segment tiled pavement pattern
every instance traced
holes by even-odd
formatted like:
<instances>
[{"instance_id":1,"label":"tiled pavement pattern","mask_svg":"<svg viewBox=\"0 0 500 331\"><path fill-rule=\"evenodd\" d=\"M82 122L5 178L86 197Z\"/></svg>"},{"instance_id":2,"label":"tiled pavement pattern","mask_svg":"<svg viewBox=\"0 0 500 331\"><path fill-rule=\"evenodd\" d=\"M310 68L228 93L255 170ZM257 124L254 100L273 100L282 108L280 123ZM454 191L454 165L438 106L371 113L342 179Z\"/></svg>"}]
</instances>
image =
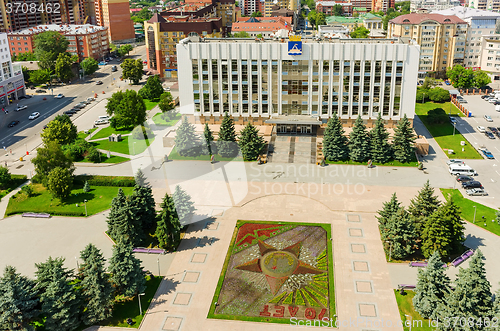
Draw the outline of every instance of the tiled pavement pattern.
<instances>
[{"instance_id":1,"label":"tiled pavement pattern","mask_svg":"<svg viewBox=\"0 0 500 331\"><path fill-rule=\"evenodd\" d=\"M291 135L277 135L275 139L271 139L272 148L273 152L271 157L270 157L267 162L288 163L300 163L304 164L309 163L314 163L316 158L316 138L311 136Z\"/></svg>"}]
</instances>

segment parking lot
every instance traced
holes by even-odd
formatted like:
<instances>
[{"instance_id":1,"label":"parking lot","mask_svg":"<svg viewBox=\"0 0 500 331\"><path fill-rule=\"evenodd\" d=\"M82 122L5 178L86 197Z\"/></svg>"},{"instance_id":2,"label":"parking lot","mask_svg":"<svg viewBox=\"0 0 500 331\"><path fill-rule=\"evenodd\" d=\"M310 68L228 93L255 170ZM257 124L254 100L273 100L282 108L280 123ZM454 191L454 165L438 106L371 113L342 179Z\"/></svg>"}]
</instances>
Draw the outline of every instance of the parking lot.
<instances>
[{"instance_id":1,"label":"parking lot","mask_svg":"<svg viewBox=\"0 0 500 331\"><path fill-rule=\"evenodd\" d=\"M500 207L500 185L498 185L500 178L500 140L495 134L493 139L488 138L484 133L481 133L477 127L481 126L485 128L490 127L500 127L500 112L495 111L495 105L484 100L478 95L462 96L467 102L463 105L472 113L472 117L466 118L465 117L459 118L456 127L469 142L473 146L478 150L482 148L488 149L493 155L494 159L488 159L480 152L484 159L482 160L465 160L466 164L475 169L478 174L474 179L481 182L489 195L484 197L469 197L470 199L484 204L494 208ZM493 121L489 122L484 118L484 114L490 116ZM456 188L460 187L458 182Z\"/></svg>"}]
</instances>

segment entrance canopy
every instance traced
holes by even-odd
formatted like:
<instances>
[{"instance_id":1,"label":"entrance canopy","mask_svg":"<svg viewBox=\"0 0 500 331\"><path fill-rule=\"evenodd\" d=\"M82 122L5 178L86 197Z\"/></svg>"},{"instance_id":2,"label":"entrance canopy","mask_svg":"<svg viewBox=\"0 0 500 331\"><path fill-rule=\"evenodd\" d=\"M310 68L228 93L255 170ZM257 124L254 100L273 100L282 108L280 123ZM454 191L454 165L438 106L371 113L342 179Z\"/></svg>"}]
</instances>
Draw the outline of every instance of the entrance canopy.
<instances>
[{"instance_id":1,"label":"entrance canopy","mask_svg":"<svg viewBox=\"0 0 500 331\"><path fill-rule=\"evenodd\" d=\"M319 119L318 117L314 117L297 115L293 115L289 116L274 116L267 120L265 120L265 123L270 124L282 124L307 125L321 125L322 123Z\"/></svg>"}]
</instances>

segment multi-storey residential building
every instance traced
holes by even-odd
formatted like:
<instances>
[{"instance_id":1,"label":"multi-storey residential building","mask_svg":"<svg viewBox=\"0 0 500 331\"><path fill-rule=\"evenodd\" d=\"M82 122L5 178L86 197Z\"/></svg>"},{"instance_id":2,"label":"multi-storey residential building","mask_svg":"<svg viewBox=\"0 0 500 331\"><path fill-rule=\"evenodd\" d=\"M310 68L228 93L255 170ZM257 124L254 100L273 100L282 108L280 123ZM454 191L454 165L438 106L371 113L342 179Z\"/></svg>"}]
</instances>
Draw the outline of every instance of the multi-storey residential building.
<instances>
[{"instance_id":1,"label":"multi-storey residential building","mask_svg":"<svg viewBox=\"0 0 500 331\"><path fill-rule=\"evenodd\" d=\"M290 32L293 30L292 17L262 17L258 18L254 17L243 17L238 21L232 24L232 32L235 33L243 31L248 33L251 37L257 37L258 35L262 35L262 37L269 37L277 31L282 29L287 30Z\"/></svg>"},{"instance_id":2,"label":"multi-storey residential building","mask_svg":"<svg viewBox=\"0 0 500 331\"><path fill-rule=\"evenodd\" d=\"M96 20L96 24L108 28L110 41L116 43L120 43L133 42L135 39L135 34L132 21L130 17L130 8L128 0L94 0L94 7L93 11L95 14Z\"/></svg>"},{"instance_id":3,"label":"multi-storey residential building","mask_svg":"<svg viewBox=\"0 0 500 331\"><path fill-rule=\"evenodd\" d=\"M480 69L488 72L492 79L493 82L494 80L497 84L500 79L500 34L495 34L493 35L483 35L481 41L481 53L479 65Z\"/></svg>"},{"instance_id":4,"label":"multi-storey residential building","mask_svg":"<svg viewBox=\"0 0 500 331\"><path fill-rule=\"evenodd\" d=\"M353 8L352 4L347 2L325 1L317 1L316 4L316 10L317 12L321 12L328 16L335 15L334 8L337 5L341 5L343 10L344 14L350 16L353 14Z\"/></svg>"},{"instance_id":5,"label":"multi-storey residential building","mask_svg":"<svg viewBox=\"0 0 500 331\"><path fill-rule=\"evenodd\" d=\"M429 72L435 72L438 76L446 71L446 69L456 64L463 64L465 56L465 47L468 26L466 22L454 15L447 16L438 14L423 14L411 13L413 14L402 15L390 20L388 26L387 37L399 37L406 41L415 40L421 47L419 65L419 74L422 78Z\"/></svg>"},{"instance_id":6,"label":"multi-storey residential building","mask_svg":"<svg viewBox=\"0 0 500 331\"><path fill-rule=\"evenodd\" d=\"M389 8L394 8L395 4L395 0L372 0L372 5L371 10L376 12L381 11L383 11L385 14Z\"/></svg>"},{"instance_id":7,"label":"multi-storey residential building","mask_svg":"<svg viewBox=\"0 0 500 331\"><path fill-rule=\"evenodd\" d=\"M11 55L17 55L21 53L34 51L34 46L33 37L45 31L55 31L65 36L69 40L68 52L74 55L78 55L80 59L91 57L97 60L102 59L105 55L109 53L108 28L88 24L82 25L58 25L52 24L50 25L43 25L8 33L8 43Z\"/></svg>"},{"instance_id":8,"label":"multi-storey residential building","mask_svg":"<svg viewBox=\"0 0 500 331\"><path fill-rule=\"evenodd\" d=\"M250 16L251 14L255 12L259 12L264 13L265 11L264 5L264 1L258 0L243 0L242 3L241 7L242 11L242 15Z\"/></svg>"},{"instance_id":9,"label":"multi-storey residential building","mask_svg":"<svg viewBox=\"0 0 500 331\"><path fill-rule=\"evenodd\" d=\"M300 36L291 36L288 42L269 40L257 41L246 39L210 39L188 38L181 40L177 47L179 73L180 111L185 114L194 114L198 122L220 123L223 115L227 112L240 124L250 121L259 124L276 124L278 132L293 132L312 133L315 127L324 123L332 116L339 116L345 126L351 126L359 114L370 127L380 113L390 127L394 125L406 114L411 121L414 116L419 46L409 42L401 42L397 39L385 40L379 39L367 40L334 39L326 41L309 39L301 41Z\"/></svg>"},{"instance_id":10,"label":"multi-storey residential building","mask_svg":"<svg viewBox=\"0 0 500 331\"><path fill-rule=\"evenodd\" d=\"M279 6L281 8L285 8L291 10L295 12L299 9L299 0L266 0L264 1L263 10L265 10L261 13L266 17L268 17L272 16L272 11L274 10L275 6Z\"/></svg>"},{"instance_id":11,"label":"multi-storey residential building","mask_svg":"<svg viewBox=\"0 0 500 331\"><path fill-rule=\"evenodd\" d=\"M487 10L496 12L500 12L500 0L468 0L468 7L471 8L482 10Z\"/></svg>"},{"instance_id":12,"label":"multi-storey residential building","mask_svg":"<svg viewBox=\"0 0 500 331\"><path fill-rule=\"evenodd\" d=\"M496 27L500 22L500 14L498 13L484 10L479 10L460 6L444 10L432 12L434 13L444 15L454 15L467 22L468 24L467 39L465 51L465 59L464 66L473 68L477 68L481 67L482 41L485 35L491 35L495 33Z\"/></svg>"},{"instance_id":13,"label":"multi-storey residential building","mask_svg":"<svg viewBox=\"0 0 500 331\"><path fill-rule=\"evenodd\" d=\"M383 26L382 17L370 13L366 13L356 17L334 16L330 16L326 17L326 21L328 25L343 25L351 31L355 29L359 26L363 26L370 30L370 34L381 34L383 31Z\"/></svg>"},{"instance_id":14,"label":"multi-storey residential building","mask_svg":"<svg viewBox=\"0 0 500 331\"><path fill-rule=\"evenodd\" d=\"M21 66L12 63L9 50L7 34L5 33L0 33L0 61L1 65L0 76L0 107L3 107L18 99L21 96L26 94L26 91L24 83L24 77L22 73Z\"/></svg>"},{"instance_id":15,"label":"multi-storey residential building","mask_svg":"<svg viewBox=\"0 0 500 331\"><path fill-rule=\"evenodd\" d=\"M416 12L418 10L424 9L428 11L444 10L450 8L452 8L456 6L461 6L460 0L412 0L410 5L410 9L412 12Z\"/></svg>"},{"instance_id":16,"label":"multi-storey residential building","mask_svg":"<svg viewBox=\"0 0 500 331\"><path fill-rule=\"evenodd\" d=\"M176 51L176 44L182 39L188 36L200 36L206 38L223 37L222 19L219 17L193 18L189 16L167 16L163 17L156 13L150 20L145 22L144 28L146 35L146 41L148 68L157 71L162 78L177 78L177 65L178 57Z\"/></svg>"}]
</instances>

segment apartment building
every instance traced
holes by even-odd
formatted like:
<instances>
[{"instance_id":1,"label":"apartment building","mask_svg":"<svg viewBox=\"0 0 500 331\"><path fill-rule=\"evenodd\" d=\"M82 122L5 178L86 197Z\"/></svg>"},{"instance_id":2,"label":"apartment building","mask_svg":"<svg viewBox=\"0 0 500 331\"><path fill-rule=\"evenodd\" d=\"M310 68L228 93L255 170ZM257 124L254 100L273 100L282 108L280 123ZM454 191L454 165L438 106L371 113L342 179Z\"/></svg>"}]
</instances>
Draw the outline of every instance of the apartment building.
<instances>
[{"instance_id":1,"label":"apartment building","mask_svg":"<svg viewBox=\"0 0 500 331\"><path fill-rule=\"evenodd\" d=\"M273 34L279 30L286 30L289 32L293 31L292 17L258 17L260 18L252 17L243 17L238 21L232 24L232 33L235 33L243 31L248 33L251 37L256 37L260 35L265 38L269 37Z\"/></svg>"},{"instance_id":2,"label":"apartment building","mask_svg":"<svg viewBox=\"0 0 500 331\"><path fill-rule=\"evenodd\" d=\"M382 11L385 13L386 13L389 8L394 8L395 4L395 0L372 0L372 3L371 10L375 12Z\"/></svg>"},{"instance_id":3,"label":"apartment building","mask_svg":"<svg viewBox=\"0 0 500 331\"><path fill-rule=\"evenodd\" d=\"M457 6L461 6L460 0L411 0L410 7L411 12L415 12L418 10L424 9L428 11L432 11L443 10L450 8L456 7Z\"/></svg>"},{"instance_id":4,"label":"apartment building","mask_svg":"<svg viewBox=\"0 0 500 331\"><path fill-rule=\"evenodd\" d=\"M258 0L242 0L241 5L242 15L249 16L253 13L255 12L259 12L264 13L265 11L264 1Z\"/></svg>"},{"instance_id":5,"label":"apartment building","mask_svg":"<svg viewBox=\"0 0 500 331\"><path fill-rule=\"evenodd\" d=\"M153 70L160 75L161 78L177 78L177 68L178 56L176 50L176 45L180 40L189 36L200 36L204 38L219 38L224 36L221 17L193 17L184 15L182 16L169 15L163 17L156 12L150 20L145 22L144 28L146 35L146 41L148 68Z\"/></svg>"},{"instance_id":6,"label":"apartment building","mask_svg":"<svg viewBox=\"0 0 500 331\"><path fill-rule=\"evenodd\" d=\"M341 5L343 10L344 14L350 16L353 14L353 8L352 4L347 2L325 1L317 1L316 4L316 11L319 12L323 13L328 16L335 15L334 8L337 5Z\"/></svg>"},{"instance_id":7,"label":"apartment building","mask_svg":"<svg viewBox=\"0 0 500 331\"><path fill-rule=\"evenodd\" d=\"M51 24L47 25L42 25L8 33L7 36L11 55L18 55L25 52L34 52L34 37L40 33L48 31L55 31L65 36L69 40L68 52L73 55L78 55L80 60L89 57L99 60L109 53L108 28L88 24L82 25L62 25Z\"/></svg>"},{"instance_id":8,"label":"apartment building","mask_svg":"<svg viewBox=\"0 0 500 331\"><path fill-rule=\"evenodd\" d=\"M271 40L228 39L188 38L181 40L177 47L179 76L180 110L182 114L194 114L197 122L220 123L224 113L228 112L240 125L250 121L259 124L276 125L278 132L314 133L314 127L326 122L332 116L340 116L344 126L351 126L359 114L370 127L380 112L388 126L393 126L406 114L411 121L414 115L419 49L418 45L395 39L367 39L362 41L346 39L316 40L310 39L301 40L300 36L290 36L287 42Z\"/></svg>"},{"instance_id":9,"label":"apartment building","mask_svg":"<svg viewBox=\"0 0 500 331\"><path fill-rule=\"evenodd\" d=\"M465 59L465 52L468 24L463 20L454 15L424 14L411 13L406 15L401 15L389 21L387 36L394 38L401 38L405 41L413 40L421 47L420 51L419 68L419 76L423 77L430 73L434 73L438 76L442 75L447 69L455 64L463 64Z\"/></svg>"},{"instance_id":10,"label":"apartment building","mask_svg":"<svg viewBox=\"0 0 500 331\"><path fill-rule=\"evenodd\" d=\"M369 13L365 13L367 14L362 14L357 17L335 16L330 16L326 17L326 23L329 25L343 25L351 31L355 30L359 26L363 26L368 29L372 32L379 34L383 32L383 24L382 17Z\"/></svg>"},{"instance_id":11,"label":"apartment building","mask_svg":"<svg viewBox=\"0 0 500 331\"><path fill-rule=\"evenodd\" d=\"M465 57L464 66L472 68L481 68L482 44L483 36L495 34L496 28L500 21L500 13L485 10L481 10L465 7L455 7L449 9L438 11L434 11L433 13L444 15L454 15L467 22L468 23L467 38L465 52Z\"/></svg>"},{"instance_id":12,"label":"apartment building","mask_svg":"<svg viewBox=\"0 0 500 331\"><path fill-rule=\"evenodd\" d=\"M265 0L264 2L263 9L264 11L262 12L263 16L268 17L272 16L272 12L275 10L275 6L279 6L281 8L285 8L290 10L294 12L298 11L300 7L300 3L299 0Z\"/></svg>"},{"instance_id":13,"label":"apartment building","mask_svg":"<svg viewBox=\"0 0 500 331\"><path fill-rule=\"evenodd\" d=\"M128 0L94 0L94 6L93 11L95 14L96 25L108 28L110 42L117 43L126 43L135 41L135 33L133 25L133 22L130 17L130 8Z\"/></svg>"},{"instance_id":14,"label":"apartment building","mask_svg":"<svg viewBox=\"0 0 500 331\"><path fill-rule=\"evenodd\" d=\"M495 12L500 12L500 0L468 0L467 4L469 8L477 9L482 10L487 10Z\"/></svg>"},{"instance_id":15,"label":"apartment building","mask_svg":"<svg viewBox=\"0 0 500 331\"><path fill-rule=\"evenodd\" d=\"M498 82L500 79L500 34L494 34L492 35L483 35L481 41L481 53L479 65L480 69L488 72L492 80Z\"/></svg>"},{"instance_id":16,"label":"apartment building","mask_svg":"<svg viewBox=\"0 0 500 331\"><path fill-rule=\"evenodd\" d=\"M24 77L22 73L21 65L12 63L9 48L7 34L5 33L0 33L0 62L1 66L0 75L0 107L6 106L18 99L21 96L26 94L26 90L24 82Z\"/></svg>"}]
</instances>

